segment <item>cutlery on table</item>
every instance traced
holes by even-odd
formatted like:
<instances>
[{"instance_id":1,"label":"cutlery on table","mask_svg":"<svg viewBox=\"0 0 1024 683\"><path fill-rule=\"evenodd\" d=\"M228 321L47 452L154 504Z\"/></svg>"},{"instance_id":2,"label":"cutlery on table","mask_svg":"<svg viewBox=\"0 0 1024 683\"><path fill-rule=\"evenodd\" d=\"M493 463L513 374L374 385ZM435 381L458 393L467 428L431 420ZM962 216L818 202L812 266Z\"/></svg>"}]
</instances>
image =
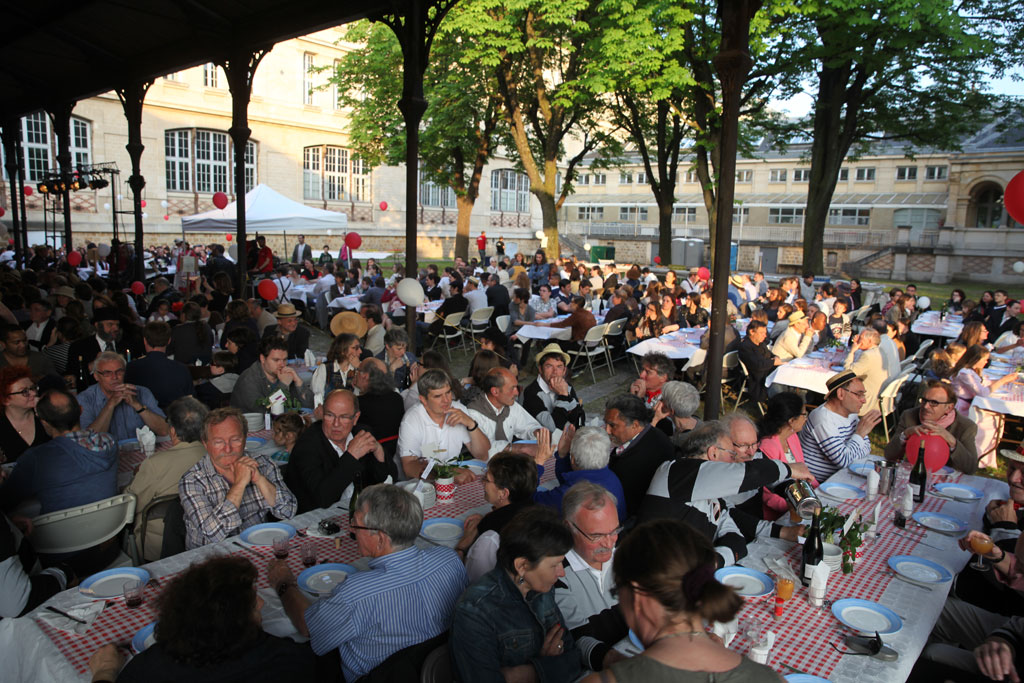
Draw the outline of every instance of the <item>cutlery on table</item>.
<instances>
[{"instance_id":1,"label":"cutlery on table","mask_svg":"<svg viewBox=\"0 0 1024 683\"><path fill-rule=\"evenodd\" d=\"M896 579L923 589L928 591L932 591L933 587L927 584L920 582L914 580L897 573L883 570L883 573L889 574Z\"/></svg>"},{"instance_id":2,"label":"cutlery on table","mask_svg":"<svg viewBox=\"0 0 1024 683\"><path fill-rule=\"evenodd\" d=\"M84 625L88 625L88 622L72 615L64 611L52 606L46 606L45 610L55 613L71 620L77 623Z\"/></svg>"}]
</instances>

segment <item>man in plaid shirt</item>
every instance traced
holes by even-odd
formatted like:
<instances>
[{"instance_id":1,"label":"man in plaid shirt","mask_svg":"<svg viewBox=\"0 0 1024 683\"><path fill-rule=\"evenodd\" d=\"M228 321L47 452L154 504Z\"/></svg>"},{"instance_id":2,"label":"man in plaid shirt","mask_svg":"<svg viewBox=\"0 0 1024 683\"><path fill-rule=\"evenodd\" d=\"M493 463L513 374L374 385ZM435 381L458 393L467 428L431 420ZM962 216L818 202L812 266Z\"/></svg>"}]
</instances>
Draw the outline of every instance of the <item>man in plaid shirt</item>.
<instances>
[{"instance_id":1,"label":"man in plaid shirt","mask_svg":"<svg viewBox=\"0 0 1024 683\"><path fill-rule=\"evenodd\" d=\"M191 549L223 540L265 520L268 513L280 520L290 518L296 513L296 499L284 483L276 465L264 456L247 456L244 451L246 440L246 424L240 411L233 408L223 408L210 412L204 421L202 439L207 455L184 474L179 484L179 493L184 512L187 548Z\"/></svg>"}]
</instances>

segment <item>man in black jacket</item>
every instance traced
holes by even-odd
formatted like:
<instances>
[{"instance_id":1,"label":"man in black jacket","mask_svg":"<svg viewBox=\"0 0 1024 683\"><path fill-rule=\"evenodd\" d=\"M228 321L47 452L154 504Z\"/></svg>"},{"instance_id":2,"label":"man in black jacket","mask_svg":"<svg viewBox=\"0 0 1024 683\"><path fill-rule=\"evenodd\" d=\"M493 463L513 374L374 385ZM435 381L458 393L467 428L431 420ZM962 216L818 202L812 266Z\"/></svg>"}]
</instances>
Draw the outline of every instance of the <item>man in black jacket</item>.
<instances>
[{"instance_id":1,"label":"man in black jacket","mask_svg":"<svg viewBox=\"0 0 1024 683\"><path fill-rule=\"evenodd\" d=\"M606 428L615 447L612 452L609 467L619 478L622 483L628 517L633 517L637 514L655 472L662 463L674 458L674 449L668 437L660 430L652 427L650 423L651 415L641 398L630 394L617 396L608 401L605 407L605 418Z\"/></svg>"},{"instance_id":2,"label":"man in black jacket","mask_svg":"<svg viewBox=\"0 0 1024 683\"><path fill-rule=\"evenodd\" d=\"M747 381L747 388L750 398L756 402L765 402L767 398L767 391L765 385L765 379L777 366L785 362L773 355L767 344L768 329L765 323L757 320L752 320L747 327L746 335L737 346L738 358L746 368L748 374Z\"/></svg>"},{"instance_id":3,"label":"man in black jacket","mask_svg":"<svg viewBox=\"0 0 1024 683\"><path fill-rule=\"evenodd\" d=\"M492 323L496 321L497 317L504 315L509 315L510 299L509 290L504 285L500 284L498 276L492 274L488 281L489 285L486 292L488 305L493 307L491 318Z\"/></svg>"},{"instance_id":4,"label":"man in black jacket","mask_svg":"<svg viewBox=\"0 0 1024 683\"><path fill-rule=\"evenodd\" d=\"M383 447L367 429L358 423L360 415L358 398L348 390L336 390L326 397L323 407L323 419L305 431L296 443L285 473L285 483L296 497L298 513L333 505L338 502L349 485L358 480L364 486L383 482L390 473Z\"/></svg>"},{"instance_id":5,"label":"man in black jacket","mask_svg":"<svg viewBox=\"0 0 1024 683\"><path fill-rule=\"evenodd\" d=\"M554 434L561 431L569 424L578 427L583 426L586 416L583 408L572 386L566 381L566 371L570 358L558 344L552 343L545 347L535 358L539 373L536 379L525 388L523 395L523 407L543 426ZM554 435L553 440L558 441Z\"/></svg>"},{"instance_id":6,"label":"man in black jacket","mask_svg":"<svg viewBox=\"0 0 1024 683\"><path fill-rule=\"evenodd\" d=\"M309 347L310 333L307 328L299 324L300 314L294 305L290 303L283 303L278 306L275 316L278 324L268 326L263 335L264 339L278 336L283 337L287 345L288 359L300 359L304 357L305 352Z\"/></svg>"}]
</instances>

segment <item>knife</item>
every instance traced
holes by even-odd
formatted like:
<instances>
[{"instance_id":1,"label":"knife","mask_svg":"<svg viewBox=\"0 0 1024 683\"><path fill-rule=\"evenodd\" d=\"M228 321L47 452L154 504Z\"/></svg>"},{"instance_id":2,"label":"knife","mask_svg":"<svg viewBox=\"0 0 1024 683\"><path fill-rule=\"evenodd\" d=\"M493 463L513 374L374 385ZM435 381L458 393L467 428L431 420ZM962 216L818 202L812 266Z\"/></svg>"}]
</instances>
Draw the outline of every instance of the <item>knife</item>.
<instances>
[{"instance_id":1,"label":"knife","mask_svg":"<svg viewBox=\"0 0 1024 683\"><path fill-rule=\"evenodd\" d=\"M55 607L51 606L46 606L46 610L60 615L66 618L83 625L88 625L88 622L79 618L75 617L68 613Z\"/></svg>"},{"instance_id":2,"label":"knife","mask_svg":"<svg viewBox=\"0 0 1024 683\"><path fill-rule=\"evenodd\" d=\"M903 576L897 573L893 573L894 578L907 583L918 587L928 591L932 591L933 587L913 580Z\"/></svg>"}]
</instances>

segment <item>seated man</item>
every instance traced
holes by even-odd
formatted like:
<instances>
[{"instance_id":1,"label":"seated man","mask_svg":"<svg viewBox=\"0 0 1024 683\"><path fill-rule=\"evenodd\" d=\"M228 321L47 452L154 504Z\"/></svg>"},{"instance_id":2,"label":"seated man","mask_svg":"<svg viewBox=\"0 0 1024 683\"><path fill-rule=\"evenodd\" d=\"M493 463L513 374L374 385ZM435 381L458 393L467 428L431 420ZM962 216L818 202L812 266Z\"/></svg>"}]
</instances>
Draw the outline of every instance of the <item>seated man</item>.
<instances>
[{"instance_id":1,"label":"seated man","mask_svg":"<svg viewBox=\"0 0 1024 683\"><path fill-rule=\"evenodd\" d=\"M37 404L36 412L51 440L27 450L19 457L17 465L0 488L0 509L11 510L21 503L36 498L40 504L39 515L99 501L117 494L118 444L109 434L79 428L81 408L75 397L65 390L54 389L43 395Z\"/></svg>"},{"instance_id":2,"label":"seated man","mask_svg":"<svg viewBox=\"0 0 1024 683\"><path fill-rule=\"evenodd\" d=\"M826 383L828 391L825 402L810 412L799 436L805 462L817 481L823 482L838 470L846 467L855 460L866 458L871 452L869 433L882 420L879 410L872 410L861 417L857 416L866 399L866 391L863 381L854 372L846 370L831 377Z\"/></svg>"},{"instance_id":3,"label":"seated man","mask_svg":"<svg viewBox=\"0 0 1024 683\"><path fill-rule=\"evenodd\" d=\"M559 485L548 490L537 490L533 496L534 502L547 505L562 510L564 505L564 498L570 489L580 482L591 482L607 491L615 498L618 517L626 519L626 511L624 495L621 483L618 478L608 467L611 449L611 441L606 431L598 427L583 427L578 430L570 426L563 433L555 459L556 473Z\"/></svg>"},{"instance_id":4,"label":"seated man","mask_svg":"<svg viewBox=\"0 0 1024 683\"><path fill-rule=\"evenodd\" d=\"M661 400L661 393L664 385L675 377L676 371L675 362L666 355L659 352L648 352L641 361L641 371L638 379L633 382L630 387L630 393L644 400L644 404L648 410L653 410ZM658 428L667 435L671 435L673 431L671 421L663 418L657 424Z\"/></svg>"},{"instance_id":5,"label":"seated man","mask_svg":"<svg viewBox=\"0 0 1024 683\"><path fill-rule=\"evenodd\" d=\"M49 355L31 348L26 331L18 326L5 324L0 329L0 342L3 346L0 355L0 367L10 366L27 366L35 379L48 375L57 375Z\"/></svg>"},{"instance_id":6,"label":"seated man","mask_svg":"<svg viewBox=\"0 0 1024 683\"><path fill-rule=\"evenodd\" d=\"M924 391L919 400L920 407L906 410L901 414L892 438L885 448L885 458L891 462L898 462L904 455L907 438L915 434L934 434L940 436L950 448L949 466L966 474L974 474L978 466L976 441L977 424L955 410L957 397L950 383L942 380L931 380L925 383ZM999 454L1012 459L1007 461L1008 466L1016 454L1012 451L1001 451ZM1008 470L1007 479L1012 494L1015 488L1010 481ZM1024 491L1021 491L1021 502L1024 502Z\"/></svg>"},{"instance_id":7,"label":"seated man","mask_svg":"<svg viewBox=\"0 0 1024 683\"><path fill-rule=\"evenodd\" d=\"M207 455L184 474L179 484L179 490L186 528L186 547L190 549L217 542L264 521L268 514L278 519L287 519L295 515L296 499L284 484L277 466L263 455L245 456L246 423L240 411L233 408L222 408L210 412L203 421L202 442Z\"/></svg>"},{"instance_id":8,"label":"seated man","mask_svg":"<svg viewBox=\"0 0 1024 683\"><path fill-rule=\"evenodd\" d=\"M280 336L285 340L287 347L287 359L302 359L309 346L310 334L309 329L304 326L300 325L300 314L292 303L281 303L275 313L277 324L269 325L262 334L263 338L274 336Z\"/></svg>"},{"instance_id":9,"label":"seated man","mask_svg":"<svg viewBox=\"0 0 1024 683\"><path fill-rule=\"evenodd\" d=\"M281 598L286 612L300 634L309 637L313 651L319 656L338 649L345 681L354 681L367 674L394 653L445 633L451 625L455 603L467 585L466 572L456 553L449 548L432 546L422 550L414 544L423 522L423 512L418 500L409 492L393 485L375 485L364 490L358 498L359 509L354 513L351 528L355 533L360 555L370 557L369 569L351 575L327 597L313 603L298 589L295 577L285 561L275 561L268 568L268 580Z\"/></svg>"},{"instance_id":10,"label":"seated man","mask_svg":"<svg viewBox=\"0 0 1024 683\"><path fill-rule=\"evenodd\" d=\"M622 483L627 514L632 518L639 510L655 472L662 463L674 457L674 448L665 433L650 425L650 415L641 398L631 395L620 395L612 398L605 405L604 421L613 446L609 467Z\"/></svg>"},{"instance_id":11,"label":"seated man","mask_svg":"<svg viewBox=\"0 0 1024 683\"><path fill-rule=\"evenodd\" d=\"M51 567L35 572L36 557L26 533L31 529L31 521L24 517L9 518L0 512L0 619L18 617L27 614L54 595L66 589L69 582L74 579L74 572L68 567Z\"/></svg>"},{"instance_id":12,"label":"seated man","mask_svg":"<svg viewBox=\"0 0 1024 683\"><path fill-rule=\"evenodd\" d=\"M164 532L164 519L152 519L147 522L145 540L141 537L143 525L143 513L147 505L156 498L169 495L177 495L179 483L183 475L207 454L201 440L203 422L209 410L202 403L191 397L183 397L171 403L167 408L171 448L159 451L144 460L125 492L136 496L135 524L136 542L144 551L144 560L153 561L160 559Z\"/></svg>"},{"instance_id":13,"label":"seated man","mask_svg":"<svg viewBox=\"0 0 1024 683\"><path fill-rule=\"evenodd\" d=\"M304 431L293 448L284 479L297 501L298 513L334 505L343 497L343 493L356 481L369 485L383 482L390 473L384 449L367 428L360 423L359 399L349 390L336 390L328 394L323 405L323 419Z\"/></svg>"},{"instance_id":14,"label":"seated man","mask_svg":"<svg viewBox=\"0 0 1024 683\"><path fill-rule=\"evenodd\" d=\"M360 310L360 314L366 322L367 330L363 345L365 350L372 356L377 356L384 351L385 346L384 339L386 332L380 307L372 304L364 304Z\"/></svg>"},{"instance_id":15,"label":"seated man","mask_svg":"<svg viewBox=\"0 0 1024 683\"><path fill-rule=\"evenodd\" d=\"M474 458L485 460L489 457L490 443L475 421L462 409L453 404L452 393L449 376L442 370L431 368L418 377L417 388L420 403L405 413L399 432L397 452L398 476L403 479L420 477L430 461L449 462L456 460L465 445ZM476 477L470 470L461 470L456 476L456 483L464 483Z\"/></svg>"},{"instance_id":16,"label":"seated man","mask_svg":"<svg viewBox=\"0 0 1024 683\"><path fill-rule=\"evenodd\" d=\"M534 357L539 371L536 379L527 386L523 393L523 406L530 415L534 416L540 425L552 432L552 441L557 442L563 429L570 425L580 428L585 422L585 412L573 388L566 380L566 371L570 357L556 344L549 344Z\"/></svg>"},{"instance_id":17,"label":"seated man","mask_svg":"<svg viewBox=\"0 0 1024 683\"><path fill-rule=\"evenodd\" d=\"M785 362L797 358L803 357L808 351L813 341L813 334L810 330L807 318L803 312L798 310L788 316L788 325L786 329L776 341L772 350L774 355Z\"/></svg>"},{"instance_id":18,"label":"seated man","mask_svg":"<svg viewBox=\"0 0 1024 683\"><path fill-rule=\"evenodd\" d=\"M864 405L860 409L859 414L864 415L878 406L878 397L882 386L888 378L878 346L880 339L878 332L871 328L866 328L851 340L850 350L844 362L844 368L855 373L859 377L863 378L866 394Z\"/></svg>"},{"instance_id":19,"label":"seated man","mask_svg":"<svg viewBox=\"0 0 1024 683\"><path fill-rule=\"evenodd\" d=\"M802 467L764 458L746 462L735 462L736 452L726 426L717 420L705 423L687 435L680 447L679 458L662 464L654 474L639 516L640 522L660 518L675 518L686 522L714 542L719 567L731 565L746 555L747 540L735 522L726 498L781 483L797 474L807 479ZM798 527L786 527L787 531L778 530L778 536L791 541L796 539Z\"/></svg>"},{"instance_id":20,"label":"seated man","mask_svg":"<svg viewBox=\"0 0 1024 683\"><path fill-rule=\"evenodd\" d=\"M126 368L124 378L125 382L149 389L156 400L158 406L162 409L178 398L192 395L194 390L192 377L187 367L180 362L168 358L166 352L171 336L171 327L165 322L148 322L143 331L143 338L146 355L129 363Z\"/></svg>"},{"instance_id":21,"label":"seated man","mask_svg":"<svg viewBox=\"0 0 1024 683\"><path fill-rule=\"evenodd\" d=\"M165 416L149 388L124 383L126 367L124 358L119 353L106 351L96 357L93 374L98 383L79 393L77 400L81 405L81 426L95 432L108 432L118 441L136 437L136 429L147 426L157 435L166 436L169 431Z\"/></svg>"},{"instance_id":22,"label":"seated man","mask_svg":"<svg viewBox=\"0 0 1024 683\"><path fill-rule=\"evenodd\" d=\"M488 457L510 447L516 439L537 440L539 431L544 429L516 400L518 393L518 384L516 376L510 370L500 367L496 367L488 371L481 383L479 397L467 405L467 412L490 442ZM537 448L524 448L521 443L511 449L532 452Z\"/></svg>"},{"instance_id":23,"label":"seated man","mask_svg":"<svg viewBox=\"0 0 1024 683\"><path fill-rule=\"evenodd\" d=\"M598 484L584 480L568 490L563 501L563 516L572 533L573 547L565 556L562 565L565 575L554 584L555 599L567 626L593 671L601 670L620 656L610 647L628 635L628 627L618 608L618 599L613 595L614 583L612 569L615 547L621 528L618 511L622 504L613 494Z\"/></svg>"},{"instance_id":24,"label":"seated man","mask_svg":"<svg viewBox=\"0 0 1024 683\"><path fill-rule=\"evenodd\" d=\"M738 358L744 365L748 373L747 382L747 389L750 399L756 403L762 403L767 401L767 390L765 386L765 378L779 365L784 364L783 360L772 353L767 344L768 331L765 323L757 320L753 320L748 324L745 338L737 346Z\"/></svg>"},{"instance_id":25,"label":"seated man","mask_svg":"<svg viewBox=\"0 0 1024 683\"><path fill-rule=\"evenodd\" d=\"M580 347L579 342L583 341L590 329L596 326L596 319L593 314L585 308L585 299L577 295L570 300L568 317L560 321L534 322L536 326L559 328L571 328L570 340L557 342L562 348L575 351Z\"/></svg>"},{"instance_id":26,"label":"seated man","mask_svg":"<svg viewBox=\"0 0 1024 683\"><path fill-rule=\"evenodd\" d=\"M254 363L239 376L231 396L231 406L245 412L265 412L267 408L267 399L278 390L282 391L288 399L298 402L303 408L312 408L313 398L310 388L287 363L288 348L286 342L279 337L266 337L261 343L258 362Z\"/></svg>"}]
</instances>

